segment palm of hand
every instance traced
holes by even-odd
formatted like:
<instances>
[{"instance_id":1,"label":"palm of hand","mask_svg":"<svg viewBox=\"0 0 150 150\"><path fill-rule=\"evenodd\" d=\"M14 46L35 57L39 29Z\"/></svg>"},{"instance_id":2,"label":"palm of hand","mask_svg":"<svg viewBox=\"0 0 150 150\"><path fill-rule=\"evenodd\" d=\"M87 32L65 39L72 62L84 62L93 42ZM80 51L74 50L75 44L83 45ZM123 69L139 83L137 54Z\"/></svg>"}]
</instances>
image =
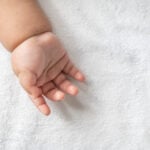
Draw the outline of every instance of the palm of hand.
<instances>
[{"instance_id":1,"label":"palm of hand","mask_svg":"<svg viewBox=\"0 0 150 150\"><path fill-rule=\"evenodd\" d=\"M15 73L18 77L22 86L27 91L31 98L33 102L43 114L48 115L50 112L50 110L43 96L43 95L50 99L54 101L62 100L66 94L76 95L78 92L78 88L70 82L67 78L67 76L70 76L77 80L82 81L84 81L84 76L75 66L71 61L63 47L55 35L49 32L33 37L20 44L13 52L12 55L12 66Z\"/></svg>"}]
</instances>

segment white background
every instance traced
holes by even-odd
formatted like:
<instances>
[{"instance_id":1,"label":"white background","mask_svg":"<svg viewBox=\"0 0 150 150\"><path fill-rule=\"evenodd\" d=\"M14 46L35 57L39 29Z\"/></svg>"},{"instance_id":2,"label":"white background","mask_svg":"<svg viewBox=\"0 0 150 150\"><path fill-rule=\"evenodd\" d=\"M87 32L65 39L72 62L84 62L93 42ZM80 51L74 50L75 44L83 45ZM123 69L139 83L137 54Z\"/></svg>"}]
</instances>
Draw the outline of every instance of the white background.
<instances>
[{"instance_id":1,"label":"white background","mask_svg":"<svg viewBox=\"0 0 150 150\"><path fill-rule=\"evenodd\" d=\"M39 0L43 8L46 12L53 26L53 30L58 36L66 48L73 61L87 76L87 82L84 84L73 82L80 87L80 92L78 96L74 98L68 95L65 101L56 103L49 101L48 102L52 110L51 116L46 117L39 113L19 84L17 79L11 70L10 55L1 45L0 50L0 150L91 150L150 150L150 57L150 0L79 0L75 1L71 0Z\"/></svg>"}]
</instances>

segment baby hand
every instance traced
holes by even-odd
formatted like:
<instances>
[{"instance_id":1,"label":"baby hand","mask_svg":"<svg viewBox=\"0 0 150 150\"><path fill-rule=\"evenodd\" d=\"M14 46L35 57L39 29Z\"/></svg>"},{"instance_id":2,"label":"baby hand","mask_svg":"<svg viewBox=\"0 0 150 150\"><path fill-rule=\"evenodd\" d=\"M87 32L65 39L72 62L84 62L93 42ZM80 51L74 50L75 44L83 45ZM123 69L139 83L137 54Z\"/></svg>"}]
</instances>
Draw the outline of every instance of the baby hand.
<instances>
[{"instance_id":1,"label":"baby hand","mask_svg":"<svg viewBox=\"0 0 150 150\"><path fill-rule=\"evenodd\" d=\"M32 101L43 114L48 115L50 114L50 109L47 104L43 96L44 96L51 100L56 101L62 100L66 94L76 95L78 92L78 88L72 83L68 80L67 76L70 76L79 81L84 81L85 79L84 75L75 66L71 61L68 56L67 53L62 45L58 39L54 34L50 32L46 32L46 33L31 37L18 46L12 53L12 66L15 73L19 79L20 82L22 86L30 96Z\"/></svg>"}]
</instances>

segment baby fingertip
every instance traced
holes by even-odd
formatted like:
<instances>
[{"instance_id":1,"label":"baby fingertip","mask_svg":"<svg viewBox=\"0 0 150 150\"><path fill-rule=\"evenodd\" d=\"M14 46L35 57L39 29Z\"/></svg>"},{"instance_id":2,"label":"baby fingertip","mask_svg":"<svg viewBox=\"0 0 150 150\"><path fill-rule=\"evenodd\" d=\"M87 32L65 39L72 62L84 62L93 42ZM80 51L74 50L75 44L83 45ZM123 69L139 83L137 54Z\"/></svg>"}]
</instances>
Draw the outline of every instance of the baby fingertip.
<instances>
[{"instance_id":1,"label":"baby fingertip","mask_svg":"<svg viewBox=\"0 0 150 150\"><path fill-rule=\"evenodd\" d=\"M83 82L85 81L85 77L82 73L78 72L77 72L75 76L76 79Z\"/></svg>"},{"instance_id":2,"label":"baby fingertip","mask_svg":"<svg viewBox=\"0 0 150 150\"><path fill-rule=\"evenodd\" d=\"M51 114L51 110L49 108L46 104L42 104L44 105L40 105L39 108L40 112L45 115L48 116Z\"/></svg>"}]
</instances>

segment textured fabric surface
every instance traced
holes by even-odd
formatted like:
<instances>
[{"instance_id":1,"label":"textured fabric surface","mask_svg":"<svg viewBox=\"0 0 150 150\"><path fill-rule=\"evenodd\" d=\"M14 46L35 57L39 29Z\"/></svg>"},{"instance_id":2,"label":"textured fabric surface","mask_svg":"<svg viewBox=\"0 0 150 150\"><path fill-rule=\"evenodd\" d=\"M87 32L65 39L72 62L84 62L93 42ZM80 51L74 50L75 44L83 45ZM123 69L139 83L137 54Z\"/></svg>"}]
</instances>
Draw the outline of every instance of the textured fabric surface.
<instances>
[{"instance_id":1,"label":"textured fabric surface","mask_svg":"<svg viewBox=\"0 0 150 150\"><path fill-rule=\"evenodd\" d=\"M52 112L51 116L46 117L39 113L19 84L17 79L12 72L10 60L10 55L1 45L0 50L0 139L0 150L92 150L150 150L150 57L150 0L80 0L76 1L70 0L40 0L41 5L46 12L51 21L54 31L58 36L66 48L73 61L87 75L87 82L84 84L73 82L80 87L80 92L78 96L74 98L68 95L65 101L55 103L48 101L49 105L51 106Z\"/></svg>"}]
</instances>

